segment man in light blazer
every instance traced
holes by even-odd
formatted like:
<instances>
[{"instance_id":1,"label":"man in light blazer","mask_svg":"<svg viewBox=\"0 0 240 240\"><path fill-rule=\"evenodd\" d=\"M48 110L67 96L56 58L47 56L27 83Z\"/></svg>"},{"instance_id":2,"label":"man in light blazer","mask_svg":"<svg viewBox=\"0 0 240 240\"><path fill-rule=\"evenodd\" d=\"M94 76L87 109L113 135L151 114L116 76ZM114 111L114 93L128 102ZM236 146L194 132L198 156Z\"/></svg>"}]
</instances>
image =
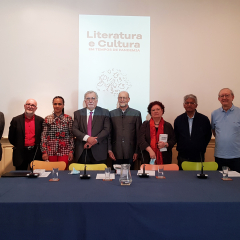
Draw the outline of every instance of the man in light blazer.
<instances>
[{"instance_id":1,"label":"man in light blazer","mask_svg":"<svg viewBox=\"0 0 240 240\"><path fill-rule=\"evenodd\" d=\"M73 134L76 138L75 147L75 156L76 160L80 163L85 163L85 158L87 154L86 163L98 164L99 163L106 163L107 156L107 152L108 136L110 132L111 128L109 116L109 111L97 106L98 100L98 96L96 92L92 91L87 91L84 96L84 100L87 107L74 112Z\"/></svg>"},{"instance_id":2,"label":"man in light blazer","mask_svg":"<svg viewBox=\"0 0 240 240\"><path fill-rule=\"evenodd\" d=\"M110 116L112 127L111 133L109 136L108 148L108 152L110 157L114 162L114 164L131 164L131 169L134 169L134 162L137 158L138 154L137 137L139 133L140 127L142 124L142 120L140 111L130 108L128 104L130 100L129 93L125 91L121 91L118 96L118 100L119 108L115 109L110 112Z\"/></svg>"},{"instance_id":3,"label":"man in light blazer","mask_svg":"<svg viewBox=\"0 0 240 240\"><path fill-rule=\"evenodd\" d=\"M37 104L36 100L32 99L28 99L24 105L25 112L22 114L13 118L10 124L8 138L10 142L13 146L13 164L16 168L16 170L27 170L29 165L31 161L36 160L42 160L42 156L41 151L39 145L41 140L41 136L42 128L43 118L34 114L37 109Z\"/></svg>"}]
</instances>

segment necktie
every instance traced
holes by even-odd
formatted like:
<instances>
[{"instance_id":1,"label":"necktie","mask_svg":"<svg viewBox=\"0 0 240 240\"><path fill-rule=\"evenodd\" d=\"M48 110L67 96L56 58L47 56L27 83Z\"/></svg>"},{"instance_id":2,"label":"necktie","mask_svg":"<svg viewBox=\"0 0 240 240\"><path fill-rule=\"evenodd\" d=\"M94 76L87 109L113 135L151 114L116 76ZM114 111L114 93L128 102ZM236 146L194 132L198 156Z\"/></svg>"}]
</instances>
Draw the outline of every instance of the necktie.
<instances>
[{"instance_id":1,"label":"necktie","mask_svg":"<svg viewBox=\"0 0 240 240\"><path fill-rule=\"evenodd\" d=\"M88 119L88 123L87 128L88 134L90 137L92 133L91 129L92 131L92 113L91 111Z\"/></svg>"}]
</instances>

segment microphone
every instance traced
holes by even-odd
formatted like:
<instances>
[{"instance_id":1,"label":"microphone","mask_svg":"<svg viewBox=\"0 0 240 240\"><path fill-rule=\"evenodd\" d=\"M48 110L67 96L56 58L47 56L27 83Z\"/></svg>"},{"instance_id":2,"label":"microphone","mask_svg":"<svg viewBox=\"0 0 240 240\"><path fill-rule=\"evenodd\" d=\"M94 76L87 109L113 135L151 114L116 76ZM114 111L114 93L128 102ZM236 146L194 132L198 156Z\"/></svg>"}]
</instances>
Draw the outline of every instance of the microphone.
<instances>
[{"instance_id":1,"label":"microphone","mask_svg":"<svg viewBox=\"0 0 240 240\"><path fill-rule=\"evenodd\" d=\"M197 177L201 179L205 179L209 176L207 174L203 174L203 164L201 152L200 152L201 166L201 174L197 174Z\"/></svg>"},{"instance_id":2,"label":"microphone","mask_svg":"<svg viewBox=\"0 0 240 240\"><path fill-rule=\"evenodd\" d=\"M84 179L90 179L91 176L86 174L86 164L87 154L87 150L89 147L89 145L87 145L85 157L85 163L84 170L84 174L79 176L81 177L79 178Z\"/></svg>"},{"instance_id":3,"label":"microphone","mask_svg":"<svg viewBox=\"0 0 240 240\"><path fill-rule=\"evenodd\" d=\"M141 153L143 161L144 166L143 167L143 173L139 173L138 176L141 178L148 178L149 176L149 174L146 174L145 171L145 163L142 151L141 149Z\"/></svg>"},{"instance_id":4,"label":"microphone","mask_svg":"<svg viewBox=\"0 0 240 240\"><path fill-rule=\"evenodd\" d=\"M36 150L32 161L30 164L31 173L27 174L27 177L31 178L35 178L39 176L39 173L33 173L33 167L36 165L33 165L33 162L36 156L36 152L37 154L39 144L37 144ZM31 169L31 164L32 162L32 167Z\"/></svg>"}]
</instances>

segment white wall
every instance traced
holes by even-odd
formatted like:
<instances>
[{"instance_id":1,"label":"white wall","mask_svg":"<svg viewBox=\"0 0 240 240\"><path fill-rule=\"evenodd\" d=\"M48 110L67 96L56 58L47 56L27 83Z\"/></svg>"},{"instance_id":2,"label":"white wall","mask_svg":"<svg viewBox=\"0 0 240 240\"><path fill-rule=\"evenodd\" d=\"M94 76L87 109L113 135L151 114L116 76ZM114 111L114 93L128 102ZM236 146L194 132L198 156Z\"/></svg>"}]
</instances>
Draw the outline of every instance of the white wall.
<instances>
[{"instance_id":1,"label":"white wall","mask_svg":"<svg viewBox=\"0 0 240 240\"><path fill-rule=\"evenodd\" d=\"M210 117L211 111L220 107L217 97L218 91L224 87L231 87L235 94L235 105L240 106L240 90L239 86L240 68L240 0L99 0L0 0L0 29L1 33L0 44L0 94L1 98L0 109L5 115L6 123L4 137L8 135L8 128L12 117L23 113L23 106L27 98L35 98L38 102L37 114L44 117L52 112L51 99L57 95L62 95L66 100L65 112L71 115L78 109L78 22L79 14L93 14L139 16L151 16L151 26L150 101L161 100L167 109L164 115L165 120L173 123L175 117L184 111L182 106L183 96L190 93L197 95L199 103L198 110ZM144 93L139 93L139 97L144 97Z\"/></svg>"}]
</instances>

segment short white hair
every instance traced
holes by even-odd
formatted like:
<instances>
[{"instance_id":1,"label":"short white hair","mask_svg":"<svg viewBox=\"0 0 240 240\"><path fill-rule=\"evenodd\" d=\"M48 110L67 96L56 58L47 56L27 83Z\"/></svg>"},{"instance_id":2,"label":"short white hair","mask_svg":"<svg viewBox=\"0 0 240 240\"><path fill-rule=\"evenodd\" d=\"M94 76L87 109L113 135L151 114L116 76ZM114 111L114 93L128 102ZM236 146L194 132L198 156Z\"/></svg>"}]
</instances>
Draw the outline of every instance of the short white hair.
<instances>
[{"instance_id":1,"label":"short white hair","mask_svg":"<svg viewBox=\"0 0 240 240\"><path fill-rule=\"evenodd\" d=\"M234 95L234 94L232 90L228 88L224 88L220 90L218 96L219 98L220 96L220 92L225 89L228 89L233 97Z\"/></svg>"}]
</instances>

